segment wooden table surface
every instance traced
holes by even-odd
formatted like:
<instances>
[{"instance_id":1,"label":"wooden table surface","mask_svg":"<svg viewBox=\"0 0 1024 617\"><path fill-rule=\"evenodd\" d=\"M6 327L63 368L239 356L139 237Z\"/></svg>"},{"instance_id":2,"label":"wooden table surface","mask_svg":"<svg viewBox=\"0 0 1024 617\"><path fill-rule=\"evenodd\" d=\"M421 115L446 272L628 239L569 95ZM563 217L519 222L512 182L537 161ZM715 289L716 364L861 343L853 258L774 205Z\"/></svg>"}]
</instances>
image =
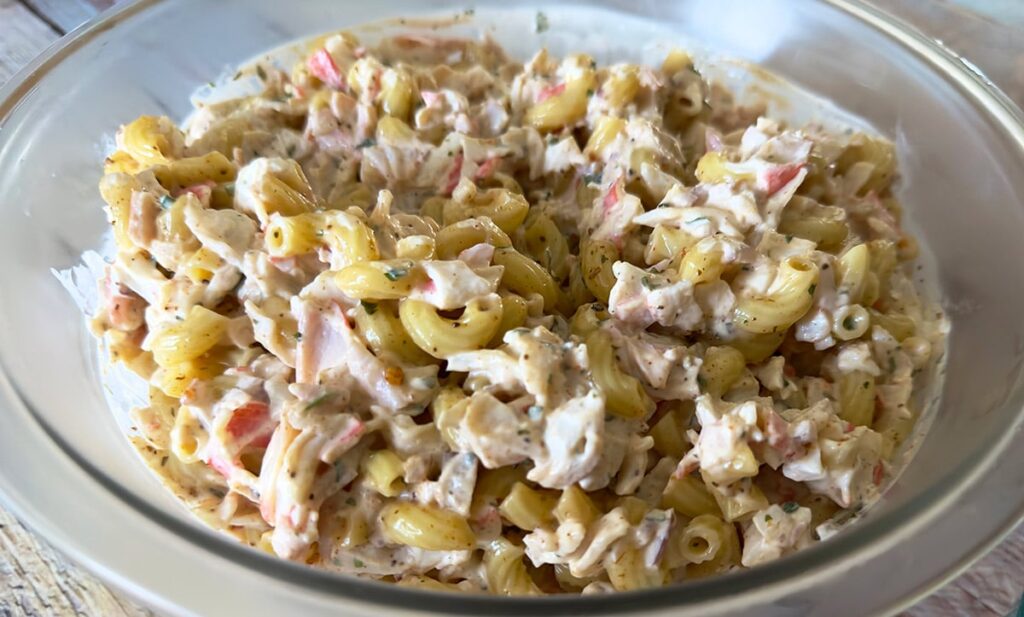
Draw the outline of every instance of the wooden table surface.
<instances>
[{"instance_id":1,"label":"wooden table surface","mask_svg":"<svg viewBox=\"0 0 1024 617\"><path fill-rule=\"evenodd\" d=\"M70 615L114 617L152 615L150 611L108 587L50 547L47 543L0 507L0 617ZM956 0L956 5L944 0L875 0L879 4L909 20L926 33L935 36L976 63L1019 104L1024 103L1024 0ZM1002 617L1009 614L1024 591L1024 526L971 569L904 614L908 616L957 615L976 617ZM67 32L114 4L117 0L0 0L0 85L18 69ZM963 4L984 14L965 10Z\"/></svg>"}]
</instances>

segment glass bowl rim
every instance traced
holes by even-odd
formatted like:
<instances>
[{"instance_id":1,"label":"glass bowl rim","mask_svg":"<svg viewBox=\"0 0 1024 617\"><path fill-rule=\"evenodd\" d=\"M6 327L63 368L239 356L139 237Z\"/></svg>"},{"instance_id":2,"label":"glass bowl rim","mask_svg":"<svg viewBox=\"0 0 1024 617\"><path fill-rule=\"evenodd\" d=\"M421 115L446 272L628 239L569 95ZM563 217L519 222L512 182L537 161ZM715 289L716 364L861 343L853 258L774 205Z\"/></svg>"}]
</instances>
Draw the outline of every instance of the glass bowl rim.
<instances>
[{"instance_id":1,"label":"glass bowl rim","mask_svg":"<svg viewBox=\"0 0 1024 617\"><path fill-rule=\"evenodd\" d=\"M970 454L966 464L908 503L860 523L847 532L791 556L751 569L655 589L594 596L550 596L539 598L498 598L491 596L436 593L342 575L274 558L169 515L131 493L83 457L31 406L0 360L0 385L10 393L3 402L17 405L80 470L114 497L177 538L220 557L304 589L329 594L340 599L355 597L381 607L446 611L452 614L489 613L499 615L545 610L558 614L583 612L605 614L636 609L639 602L645 609L666 608L736 597L774 583L792 582L799 574L828 572L860 561L876 542L893 541L915 521L941 514L942 505L968 490L971 479L979 479L1008 451L1007 445L1024 424L1024 409L1017 413L1014 426L1006 428L1000 440ZM885 35L956 87L967 101L982 106L1024 152L1024 116L1016 105L974 66L937 41L929 38L906 22L860 0L818 0ZM174 0L134 0L103 13L59 39L0 88L0 128L32 89L66 58L100 34L113 29L138 13ZM950 579L998 542L1024 518L1024 497L1007 517L983 528L988 532L975 543L975 549L948 566L943 574L910 591L898 604L905 607ZM119 584L126 582L65 542L57 546ZM0 473L0 500L19 516L27 511L9 493L15 493ZM680 599L678 591L686 589L687 595Z\"/></svg>"}]
</instances>

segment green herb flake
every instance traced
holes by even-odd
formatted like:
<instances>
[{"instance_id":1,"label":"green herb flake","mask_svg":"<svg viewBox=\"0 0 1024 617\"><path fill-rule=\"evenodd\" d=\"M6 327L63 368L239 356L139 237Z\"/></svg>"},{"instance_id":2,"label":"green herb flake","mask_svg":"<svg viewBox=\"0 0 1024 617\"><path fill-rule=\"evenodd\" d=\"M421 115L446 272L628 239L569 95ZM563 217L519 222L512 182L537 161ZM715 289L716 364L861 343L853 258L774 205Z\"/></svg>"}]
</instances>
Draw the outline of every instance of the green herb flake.
<instances>
[{"instance_id":1,"label":"green herb flake","mask_svg":"<svg viewBox=\"0 0 1024 617\"><path fill-rule=\"evenodd\" d=\"M788 514L791 514L795 512L799 509L799 504L793 501L788 501L781 505L784 512Z\"/></svg>"},{"instance_id":2,"label":"green herb flake","mask_svg":"<svg viewBox=\"0 0 1024 617\"><path fill-rule=\"evenodd\" d=\"M175 199L168 195L164 195L159 198L159 203L160 207L164 209L168 209L175 203Z\"/></svg>"},{"instance_id":3,"label":"green herb flake","mask_svg":"<svg viewBox=\"0 0 1024 617\"><path fill-rule=\"evenodd\" d=\"M404 268L389 268L385 273L385 277L390 281L394 282L408 275L408 269Z\"/></svg>"},{"instance_id":4,"label":"green herb flake","mask_svg":"<svg viewBox=\"0 0 1024 617\"><path fill-rule=\"evenodd\" d=\"M548 30L550 25L548 18L544 12L538 11L535 17L535 32L542 33Z\"/></svg>"},{"instance_id":5,"label":"green herb flake","mask_svg":"<svg viewBox=\"0 0 1024 617\"><path fill-rule=\"evenodd\" d=\"M372 315L376 313L378 309L378 305L374 303L363 300L362 299L361 304L362 308L366 311L367 314Z\"/></svg>"},{"instance_id":6,"label":"green herb flake","mask_svg":"<svg viewBox=\"0 0 1024 617\"><path fill-rule=\"evenodd\" d=\"M816 284L812 284L809 286L808 291L809 296L813 296L815 292L816 288Z\"/></svg>"},{"instance_id":7,"label":"green herb flake","mask_svg":"<svg viewBox=\"0 0 1024 617\"><path fill-rule=\"evenodd\" d=\"M850 331L854 330L856 325L856 321L852 315L849 315L843 319L842 323L842 327L846 330Z\"/></svg>"},{"instance_id":8,"label":"green herb flake","mask_svg":"<svg viewBox=\"0 0 1024 617\"><path fill-rule=\"evenodd\" d=\"M302 333L297 331L293 335L296 341L301 341L302 339Z\"/></svg>"},{"instance_id":9,"label":"green herb flake","mask_svg":"<svg viewBox=\"0 0 1024 617\"><path fill-rule=\"evenodd\" d=\"M864 381L862 385L862 388L866 390L870 388L870 384L871 385L869 381Z\"/></svg>"},{"instance_id":10,"label":"green herb flake","mask_svg":"<svg viewBox=\"0 0 1024 617\"><path fill-rule=\"evenodd\" d=\"M256 72L259 78L264 81L268 78L265 71L261 65L257 65L256 70Z\"/></svg>"},{"instance_id":11,"label":"green herb flake","mask_svg":"<svg viewBox=\"0 0 1024 617\"><path fill-rule=\"evenodd\" d=\"M365 566L364 562L357 558L353 560L353 565L357 568L364 568Z\"/></svg>"},{"instance_id":12,"label":"green herb flake","mask_svg":"<svg viewBox=\"0 0 1024 617\"><path fill-rule=\"evenodd\" d=\"M656 289L661 286L657 281L653 281L649 276L645 276L641 278L641 285L646 289L651 290Z\"/></svg>"},{"instance_id":13,"label":"green herb flake","mask_svg":"<svg viewBox=\"0 0 1024 617\"><path fill-rule=\"evenodd\" d=\"M591 88L587 90L586 94L588 98L593 96L595 94L595 90Z\"/></svg>"},{"instance_id":14,"label":"green herb flake","mask_svg":"<svg viewBox=\"0 0 1024 617\"><path fill-rule=\"evenodd\" d=\"M375 146L377 143L374 138L367 138L360 142L356 147L358 149L363 149L363 148Z\"/></svg>"},{"instance_id":15,"label":"green herb flake","mask_svg":"<svg viewBox=\"0 0 1024 617\"><path fill-rule=\"evenodd\" d=\"M770 515L766 514L764 517L764 521L767 522L771 522L773 521L773 517Z\"/></svg>"},{"instance_id":16,"label":"green herb flake","mask_svg":"<svg viewBox=\"0 0 1024 617\"><path fill-rule=\"evenodd\" d=\"M794 236L791 234L786 234L785 236L785 240L787 244L792 242L791 241L793 240Z\"/></svg>"},{"instance_id":17,"label":"green herb flake","mask_svg":"<svg viewBox=\"0 0 1024 617\"><path fill-rule=\"evenodd\" d=\"M318 406L333 396L331 393L326 393L314 399L304 407L304 411L308 411Z\"/></svg>"},{"instance_id":18,"label":"green herb flake","mask_svg":"<svg viewBox=\"0 0 1024 617\"><path fill-rule=\"evenodd\" d=\"M703 389L706 388L707 383L705 378L702 376L698 374L696 378L697 383L699 387L699 388Z\"/></svg>"},{"instance_id":19,"label":"green herb flake","mask_svg":"<svg viewBox=\"0 0 1024 617\"><path fill-rule=\"evenodd\" d=\"M354 497L350 496L350 497L346 498L345 503L350 506L356 506L356 501Z\"/></svg>"}]
</instances>

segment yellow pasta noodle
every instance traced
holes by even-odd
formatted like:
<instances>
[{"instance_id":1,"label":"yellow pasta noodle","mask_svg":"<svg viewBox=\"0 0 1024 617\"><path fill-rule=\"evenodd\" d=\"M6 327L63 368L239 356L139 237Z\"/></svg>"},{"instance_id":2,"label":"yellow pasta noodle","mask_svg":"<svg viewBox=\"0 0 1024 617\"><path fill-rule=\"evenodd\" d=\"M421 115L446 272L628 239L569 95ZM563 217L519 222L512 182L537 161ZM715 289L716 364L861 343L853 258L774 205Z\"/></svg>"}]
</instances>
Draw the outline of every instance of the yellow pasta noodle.
<instances>
[{"instance_id":1,"label":"yellow pasta noodle","mask_svg":"<svg viewBox=\"0 0 1024 617\"><path fill-rule=\"evenodd\" d=\"M661 67L662 72L670 76L681 71L690 69L694 66L690 55L681 49L673 48L667 55Z\"/></svg>"},{"instance_id":2,"label":"yellow pasta noodle","mask_svg":"<svg viewBox=\"0 0 1024 617\"><path fill-rule=\"evenodd\" d=\"M324 243L334 252L344 256L346 264L377 260L380 256L373 233L367 224L358 218L345 212L333 211L320 214L317 218L317 231L323 238Z\"/></svg>"},{"instance_id":3,"label":"yellow pasta noodle","mask_svg":"<svg viewBox=\"0 0 1024 617\"><path fill-rule=\"evenodd\" d=\"M376 301L400 299L409 295L413 288L422 279L422 272L412 260L388 260L355 263L344 268L334 274L336 284L349 297L360 300Z\"/></svg>"},{"instance_id":4,"label":"yellow pasta noodle","mask_svg":"<svg viewBox=\"0 0 1024 617\"><path fill-rule=\"evenodd\" d=\"M874 376L863 371L854 371L841 375L838 381L839 416L854 425L863 426L870 426L874 417L876 389Z\"/></svg>"},{"instance_id":5,"label":"yellow pasta noodle","mask_svg":"<svg viewBox=\"0 0 1024 617\"><path fill-rule=\"evenodd\" d=\"M160 389L170 397L180 397L184 395L194 380L208 380L223 373L227 366L226 354L215 350L162 367L160 379Z\"/></svg>"},{"instance_id":6,"label":"yellow pasta noodle","mask_svg":"<svg viewBox=\"0 0 1024 617\"><path fill-rule=\"evenodd\" d=\"M471 190L469 195L462 197L458 189L451 200L446 201L443 206L442 215L444 225L448 226L472 218L487 217L498 227L507 234L516 230L526 219L530 205L523 196L505 189L495 188L482 191Z\"/></svg>"},{"instance_id":7,"label":"yellow pasta noodle","mask_svg":"<svg viewBox=\"0 0 1024 617\"><path fill-rule=\"evenodd\" d=\"M115 241L120 250L129 251L133 249L134 244L130 238L128 232L132 194L136 191L142 190L142 185L137 179L126 174L118 173L105 175L101 181L99 187L102 198L106 202L109 219L112 225Z\"/></svg>"},{"instance_id":8,"label":"yellow pasta noodle","mask_svg":"<svg viewBox=\"0 0 1024 617\"><path fill-rule=\"evenodd\" d=\"M689 449L690 445L686 436L686 432L689 427L689 418L679 406L675 406L667 412L651 427L649 434L654 440L654 449L661 454L681 458Z\"/></svg>"},{"instance_id":9,"label":"yellow pasta noodle","mask_svg":"<svg viewBox=\"0 0 1024 617\"><path fill-rule=\"evenodd\" d=\"M617 559L609 559L606 563L606 571L610 582L616 591L630 591L657 587L665 584L665 577L659 569L649 567L644 563L644 552L636 548L630 548L621 552Z\"/></svg>"},{"instance_id":10,"label":"yellow pasta noodle","mask_svg":"<svg viewBox=\"0 0 1024 617\"><path fill-rule=\"evenodd\" d=\"M385 538L394 543L430 550L466 550L474 547L476 539L466 519L451 511L434 506L416 504L405 501L397 501L384 506L380 514L380 528Z\"/></svg>"},{"instance_id":11,"label":"yellow pasta noodle","mask_svg":"<svg viewBox=\"0 0 1024 617\"><path fill-rule=\"evenodd\" d=\"M602 116L597 122L585 146L584 153L590 155L603 156L603 152L618 136L624 132L626 125L626 121L620 118L609 116Z\"/></svg>"},{"instance_id":12,"label":"yellow pasta noodle","mask_svg":"<svg viewBox=\"0 0 1024 617\"><path fill-rule=\"evenodd\" d=\"M667 226L659 223L653 230L646 246L644 257L646 263L653 265L665 260L675 260L689 248L697 243L698 239L681 229Z\"/></svg>"},{"instance_id":13,"label":"yellow pasta noodle","mask_svg":"<svg viewBox=\"0 0 1024 617\"><path fill-rule=\"evenodd\" d=\"M745 478L727 485L706 485L709 492L718 504L723 520L730 522L741 520L758 511L767 508L770 504L760 488L753 484L751 478Z\"/></svg>"},{"instance_id":14,"label":"yellow pasta noodle","mask_svg":"<svg viewBox=\"0 0 1024 617\"><path fill-rule=\"evenodd\" d=\"M434 239L425 235L415 235L400 239L396 244L396 249L397 257L401 259L428 260L434 258L436 246Z\"/></svg>"},{"instance_id":15,"label":"yellow pasta noodle","mask_svg":"<svg viewBox=\"0 0 1024 617\"><path fill-rule=\"evenodd\" d=\"M129 155L144 168L164 164L181 156L183 145L183 136L177 126L167 117L143 115L121 128L117 137L118 144L121 150Z\"/></svg>"},{"instance_id":16,"label":"yellow pasta noodle","mask_svg":"<svg viewBox=\"0 0 1024 617\"><path fill-rule=\"evenodd\" d=\"M403 474L403 465L401 460L392 450L380 450L370 453L362 462L362 470L366 485L378 493L386 497L393 497L397 495L404 489Z\"/></svg>"},{"instance_id":17,"label":"yellow pasta noodle","mask_svg":"<svg viewBox=\"0 0 1024 617\"><path fill-rule=\"evenodd\" d=\"M734 526L713 515L702 515L693 519L687 526L681 535L681 547L684 557L693 564L686 569L689 576L704 576L727 568L739 563L740 553L739 537Z\"/></svg>"},{"instance_id":18,"label":"yellow pasta noodle","mask_svg":"<svg viewBox=\"0 0 1024 617\"><path fill-rule=\"evenodd\" d=\"M525 121L542 132L552 131L577 123L586 113L588 95L593 89L594 81L592 73L587 73L580 77L566 83L562 91L534 105L527 110Z\"/></svg>"},{"instance_id":19,"label":"yellow pasta noodle","mask_svg":"<svg viewBox=\"0 0 1024 617\"><path fill-rule=\"evenodd\" d=\"M528 316L528 310L527 303L522 297L515 294L503 294L501 297L501 319L497 329L488 344L491 347L499 346L503 341L504 334L513 329L524 325Z\"/></svg>"},{"instance_id":20,"label":"yellow pasta noodle","mask_svg":"<svg viewBox=\"0 0 1024 617\"><path fill-rule=\"evenodd\" d=\"M846 305L837 309L833 315L833 333L839 340L848 341L862 337L868 332L871 322L870 314L865 308L859 305Z\"/></svg>"},{"instance_id":21,"label":"yellow pasta noodle","mask_svg":"<svg viewBox=\"0 0 1024 617\"><path fill-rule=\"evenodd\" d=\"M338 541L338 545L344 548L352 548L366 544L370 537L370 523L367 519L366 515L357 509L353 508L342 513L342 525L341 536Z\"/></svg>"},{"instance_id":22,"label":"yellow pasta noodle","mask_svg":"<svg viewBox=\"0 0 1024 617\"><path fill-rule=\"evenodd\" d=\"M483 561L489 590L494 594L506 596L540 595L540 591L530 577L523 560L525 551L502 537L488 542Z\"/></svg>"},{"instance_id":23,"label":"yellow pasta noodle","mask_svg":"<svg viewBox=\"0 0 1024 617\"><path fill-rule=\"evenodd\" d=\"M703 481L691 475L670 479L663 493L661 507L670 507L680 514L692 518L704 515L711 515L720 516L721 512L717 502L707 489Z\"/></svg>"},{"instance_id":24,"label":"yellow pasta noodle","mask_svg":"<svg viewBox=\"0 0 1024 617\"><path fill-rule=\"evenodd\" d=\"M602 514L587 494L578 485L573 485L563 491L554 509L554 517L561 523L568 521L576 521L588 526L598 519Z\"/></svg>"},{"instance_id":25,"label":"yellow pasta noodle","mask_svg":"<svg viewBox=\"0 0 1024 617\"><path fill-rule=\"evenodd\" d=\"M272 213L290 216L316 210L315 198L303 171L296 161L288 160L282 163L283 170L261 174L251 188L258 205L257 214L261 221L266 221Z\"/></svg>"},{"instance_id":26,"label":"yellow pasta noodle","mask_svg":"<svg viewBox=\"0 0 1024 617\"><path fill-rule=\"evenodd\" d=\"M837 287L840 292L848 295L851 303L861 302L865 294L865 289L867 285L867 278L870 272L870 253L866 244L861 243L854 246L845 251L836 263Z\"/></svg>"},{"instance_id":27,"label":"yellow pasta noodle","mask_svg":"<svg viewBox=\"0 0 1024 617\"><path fill-rule=\"evenodd\" d=\"M194 463L199 461L199 452L208 440L205 430L193 411L191 407L184 405L178 408L170 434L171 451L182 463Z\"/></svg>"},{"instance_id":28,"label":"yellow pasta noodle","mask_svg":"<svg viewBox=\"0 0 1024 617\"><path fill-rule=\"evenodd\" d=\"M469 301L461 316L454 318L440 316L435 308L423 301L407 299L400 304L399 313L401 323L412 339L423 351L437 358L444 358L458 352L483 348L492 338L501 324L502 305L499 296L493 294Z\"/></svg>"},{"instance_id":29,"label":"yellow pasta noodle","mask_svg":"<svg viewBox=\"0 0 1024 617\"><path fill-rule=\"evenodd\" d=\"M524 236L526 252L538 263L557 279L563 279L568 272L569 264L568 259L569 247L564 235L551 218L542 213L527 219L524 229Z\"/></svg>"},{"instance_id":30,"label":"yellow pasta noodle","mask_svg":"<svg viewBox=\"0 0 1024 617\"><path fill-rule=\"evenodd\" d=\"M618 249L612 243L604 241L587 241L582 244L580 257L584 282L593 295L602 302L608 302L611 289L614 285L616 280L612 268L615 262L619 260L620 256Z\"/></svg>"},{"instance_id":31,"label":"yellow pasta noodle","mask_svg":"<svg viewBox=\"0 0 1024 617\"><path fill-rule=\"evenodd\" d=\"M640 84L637 72L637 67L632 65L613 68L602 86L602 91L609 104L615 107L620 108L631 102L639 91Z\"/></svg>"},{"instance_id":32,"label":"yellow pasta noodle","mask_svg":"<svg viewBox=\"0 0 1024 617\"><path fill-rule=\"evenodd\" d=\"M499 510L503 518L520 529L530 531L545 525L553 520L553 508L556 500L550 495L532 489L522 482L516 482L512 487L509 493L500 504Z\"/></svg>"},{"instance_id":33,"label":"yellow pasta noodle","mask_svg":"<svg viewBox=\"0 0 1024 617\"><path fill-rule=\"evenodd\" d=\"M269 254L278 257L288 257L312 252L323 243L322 235L319 228L320 223L318 215L310 213L291 216L272 215L270 219L266 231L266 243Z\"/></svg>"},{"instance_id":34,"label":"yellow pasta noodle","mask_svg":"<svg viewBox=\"0 0 1024 617\"><path fill-rule=\"evenodd\" d=\"M819 273L818 266L809 260L797 258L788 258L780 264L775 283L765 296L742 296L738 298L735 313L735 322L738 327L750 332L764 334L786 329L802 317L811 306Z\"/></svg>"},{"instance_id":35,"label":"yellow pasta noodle","mask_svg":"<svg viewBox=\"0 0 1024 617\"><path fill-rule=\"evenodd\" d=\"M430 409L434 424L446 444L454 450L458 450L458 426L464 416L469 399L460 388L452 387L445 387L440 390L430 404ZM482 479L478 484L474 499L480 492L483 481Z\"/></svg>"},{"instance_id":36,"label":"yellow pasta noodle","mask_svg":"<svg viewBox=\"0 0 1024 617\"><path fill-rule=\"evenodd\" d=\"M504 272L502 278L502 285L511 291L525 297L535 293L542 296L546 310L552 310L558 302L558 287L548 272L537 262L512 249L497 249L494 254L493 263L504 267Z\"/></svg>"},{"instance_id":37,"label":"yellow pasta noodle","mask_svg":"<svg viewBox=\"0 0 1024 617\"><path fill-rule=\"evenodd\" d=\"M392 305L387 303L377 304L363 301L354 312L355 328L373 352L379 356L388 352L395 354L398 358L414 364L421 365L431 363L433 358L419 348L406 331Z\"/></svg>"},{"instance_id":38,"label":"yellow pasta noodle","mask_svg":"<svg viewBox=\"0 0 1024 617\"><path fill-rule=\"evenodd\" d=\"M498 506L509 494L515 485L526 481L526 469L522 466L505 466L494 469L483 469L479 477L474 491L471 512L476 516L480 513L481 509L488 506Z\"/></svg>"},{"instance_id":39,"label":"yellow pasta noodle","mask_svg":"<svg viewBox=\"0 0 1024 617\"><path fill-rule=\"evenodd\" d=\"M721 397L740 377L746 366L746 361L742 353L733 347L725 346L716 346L707 348L699 373L699 379L702 390L715 397Z\"/></svg>"},{"instance_id":40,"label":"yellow pasta noodle","mask_svg":"<svg viewBox=\"0 0 1024 617\"><path fill-rule=\"evenodd\" d=\"M384 113L398 119L406 119L409 115L412 106L414 91L414 84L412 79L404 70L389 68L382 73L380 80L381 84L380 102Z\"/></svg>"},{"instance_id":41,"label":"yellow pasta noodle","mask_svg":"<svg viewBox=\"0 0 1024 617\"><path fill-rule=\"evenodd\" d=\"M456 259L462 251L475 245L483 243L492 245L496 248L505 248L510 247L512 243L507 234L503 231L488 217L466 219L442 228L437 234L436 240L438 255L441 259Z\"/></svg>"},{"instance_id":42,"label":"yellow pasta noodle","mask_svg":"<svg viewBox=\"0 0 1024 617\"><path fill-rule=\"evenodd\" d=\"M849 234L849 228L845 220L845 211L838 207L821 205L806 197L797 195L793 197L790 203L783 211L778 230L781 233L813 241L823 250L832 250L840 246Z\"/></svg>"},{"instance_id":43,"label":"yellow pasta noodle","mask_svg":"<svg viewBox=\"0 0 1024 617\"><path fill-rule=\"evenodd\" d=\"M237 174L236 166L220 152L214 151L201 156L189 157L167 162L154 168L153 172L158 182L167 190L174 193L191 186L208 182L223 183L234 181Z\"/></svg>"},{"instance_id":44,"label":"yellow pasta noodle","mask_svg":"<svg viewBox=\"0 0 1024 617\"><path fill-rule=\"evenodd\" d=\"M718 152L708 152L699 159L695 173L698 181L708 183L719 183L729 181L751 181L755 180L753 172L741 171L726 159L724 155Z\"/></svg>"},{"instance_id":45,"label":"yellow pasta noodle","mask_svg":"<svg viewBox=\"0 0 1024 617\"><path fill-rule=\"evenodd\" d=\"M612 413L627 418L639 418L645 416L653 406L652 401L637 379L623 372L618 365L609 335L602 331L596 331L587 336L586 341L591 370L595 383L605 395L607 408Z\"/></svg>"},{"instance_id":46,"label":"yellow pasta noodle","mask_svg":"<svg viewBox=\"0 0 1024 617\"><path fill-rule=\"evenodd\" d=\"M160 367L166 367L197 358L209 351L219 343L227 328L228 319L202 306L198 305L193 307L183 321L171 324L153 336L150 343L154 358Z\"/></svg>"},{"instance_id":47,"label":"yellow pasta noodle","mask_svg":"<svg viewBox=\"0 0 1024 617\"><path fill-rule=\"evenodd\" d=\"M724 270L722 250L713 244L709 247L702 246L705 243L699 243L686 251L679 266L680 279L691 283L695 285L716 280L720 277Z\"/></svg>"},{"instance_id":48,"label":"yellow pasta noodle","mask_svg":"<svg viewBox=\"0 0 1024 617\"><path fill-rule=\"evenodd\" d=\"M201 247L193 253L186 262L185 269L186 275L195 283L208 283L212 278L216 270L223 266L224 260L211 250L205 247Z\"/></svg>"},{"instance_id":49,"label":"yellow pasta noodle","mask_svg":"<svg viewBox=\"0 0 1024 617\"><path fill-rule=\"evenodd\" d=\"M916 333L917 327L915 321L911 317L897 313L883 313L873 309L869 309L869 313L871 324L879 326L886 330L895 338L900 342L912 336Z\"/></svg>"},{"instance_id":50,"label":"yellow pasta noodle","mask_svg":"<svg viewBox=\"0 0 1024 617\"><path fill-rule=\"evenodd\" d=\"M870 174L867 180L860 190L860 194L865 194L869 191L878 191L886 187L891 181L895 173L896 159L895 149L892 143L887 140L858 133L837 160L837 168L841 173L845 173L856 164L863 163L870 165Z\"/></svg>"}]
</instances>

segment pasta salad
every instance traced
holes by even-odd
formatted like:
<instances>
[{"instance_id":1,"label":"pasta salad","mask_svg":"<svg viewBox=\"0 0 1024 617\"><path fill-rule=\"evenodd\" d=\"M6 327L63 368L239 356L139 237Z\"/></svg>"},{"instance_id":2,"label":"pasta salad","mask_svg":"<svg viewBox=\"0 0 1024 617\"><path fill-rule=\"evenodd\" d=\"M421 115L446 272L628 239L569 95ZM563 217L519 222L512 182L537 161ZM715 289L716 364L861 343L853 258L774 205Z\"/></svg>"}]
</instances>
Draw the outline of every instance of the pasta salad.
<instances>
[{"instance_id":1,"label":"pasta salad","mask_svg":"<svg viewBox=\"0 0 1024 617\"><path fill-rule=\"evenodd\" d=\"M143 116L120 128L100 186L117 249L100 282L101 307L92 324L110 354L149 383L149 405L132 410L134 445L170 490L207 524L274 556L348 574L433 589L524 595L634 590L755 566L818 541L876 498L891 470L892 455L916 422L915 379L942 351L945 319L917 293L908 272L917 247L900 225L894 146L882 137L815 126L789 127L705 80L687 53L672 50L659 68L629 64L598 65L584 54L555 58L542 50L524 63L513 61L493 42L411 35L388 38L370 49L345 32L314 41L304 62L287 71L263 62L239 73L260 82L259 94L200 105L183 130L166 117Z\"/></svg>"}]
</instances>

